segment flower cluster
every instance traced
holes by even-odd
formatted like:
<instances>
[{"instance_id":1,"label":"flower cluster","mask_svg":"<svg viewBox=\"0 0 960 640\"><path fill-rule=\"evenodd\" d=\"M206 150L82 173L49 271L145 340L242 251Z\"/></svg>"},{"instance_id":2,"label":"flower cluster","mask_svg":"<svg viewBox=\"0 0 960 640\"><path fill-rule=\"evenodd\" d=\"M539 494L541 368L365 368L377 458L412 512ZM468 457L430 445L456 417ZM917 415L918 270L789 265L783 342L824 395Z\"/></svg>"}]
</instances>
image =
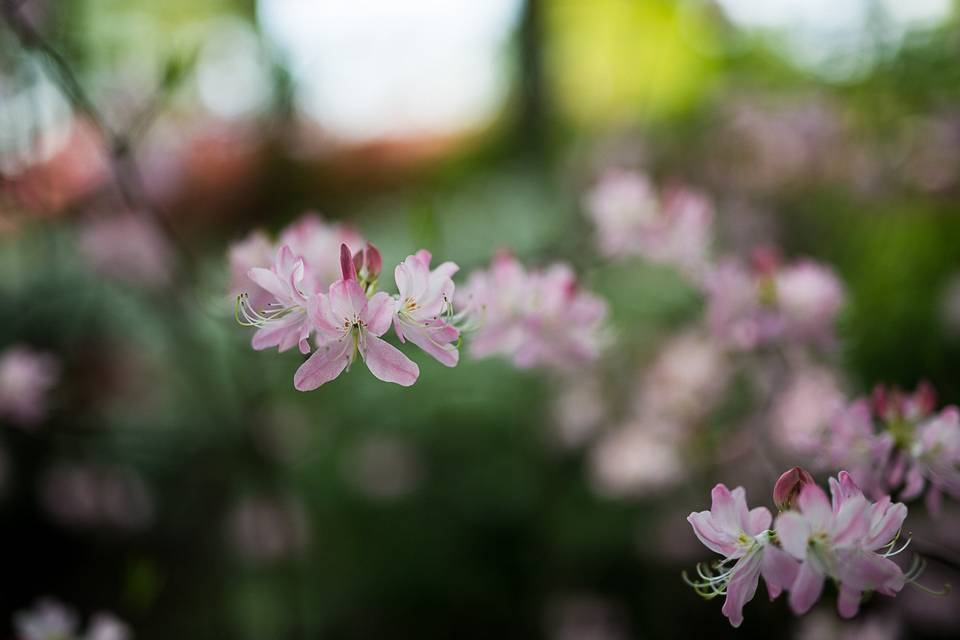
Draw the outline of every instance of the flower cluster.
<instances>
[{"instance_id":1,"label":"flower cluster","mask_svg":"<svg viewBox=\"0 0 960 640\"><path fill-rule=\"evenodd\" d=\"M18 612L14 619L17 640L130 640L133 636L128 626L110 613L98 613L91 617L87 630L83 633L78 632L79 622L75 613L57 601L46 599L37 602L31 610Z\"/></svg>"},{"instance_id":2,"label":"flower cluster","mask_svg":"<svg viewBox=\"0 0 960 640\"><path fill-rule=\"evenodd\" d=\"M748 350L784 341L806 344L828 344L833 336L833 326L844 299L843 287L833 272L823 265L807 260L785 265L770 251L757 251L749 265L733 257L722 260L706 275L705 286L707 298L707 321L711 331L718 340L734 349Z\"/></svg>"},{"instance_id":3,"label":"flower cluster","mask_svg":"<svg viewBox=\"0 0 960 640\"><path fill-rule=\"evenodd\" d=\"M602 253L610 257L638 255L654 263L673 265L689 276L696 278L702 273L708 261L714 213L710 202L700 194L683 187L668 189L659 195L645 174L620 169L608 169L585 197L585 206L597 229L599 246Z\"/></svg>"},{"instance_id":4,"label":"flower cluster","mask_svg":"<svg viewBox=\"0 0 960 640\"><path fill-rule=\"evenodd\" d=\"M606 306L601 299L580 289L571 267L559 263L542 270L528 271L511 255L501 251L488 269L473 272L463 290L457 292L453 280L460 267L447 261L431 269L432 256L426 249L409 256L395 267L396 296L376 291L383 261L378 249L347 227L329 224L311 213L281 232L276 244L261 232L255 232L230 249L231 293L237 297L237 318L242 324L258 328L251 342L255 350L277 347L282 353L295 347L310 356L295 374L295 388L306 392L332 380L351 365L358 354L376 378L408 387L419 377L419 367L382 337L391 326L400 342L409 341L447 367L459 364L459 347L464 329L474 332L470 353L479 358L503 354L520 368L542 366L565 370L596 358L601 350ZM453 314L455 293L461 312Z\"/></svg>"},{"instance_id":5,"label":"flower cluster","mask_svg":"<svg viewBox=\"0 0 960 640\"><path fill-rule=\"evenodd\" d=\"M864 593L875 592L890 596L896 595L906 583L914 581L922 569L922 562L916 562L906 574L889 558L904 549L909 541L896 549L900 531L908 509L884 495L874 503L867 499L848 473L843 471L829 481L830 498L814 481L810 474L798 467L785 472L776 483L772 496L780 512L772 526L771 512L763 506L748 510L744 488L739 487L731 491L722 483L713 488L711 510L691 513L688 520L702 544L724 557L710 565L699 565L697 580L684 579L708 600L724 594L723 613L735 628L743 622L742 609L754 596L762 575L772 600L786 590L791 610L798 616L808 612L821 596L825 580L829 577L838 587L838 611L843 618L855 616Z\"/></svg>"},{"instance_id":6,"label":"flower cluster","mask_svg":"<svg viewBox=\"0 0 960 640\"><path fill-rule=\"evenodd\" d=\"M476 329L470 343L471 354L478 359L497 355L507 357L519 368L545 367L563 370L573 368L597 358L603 345L603 324L608 310L603 300L579 287L573 270L566 264L554 264L542 270L528 271L511 253L501 252L495 256L489 269L474 271L456 299L468 326Z\"/></svg>"},{"instance_id":7,"label":"flower cluster","mask_svg":"<svg viewBox=\"0 0 960 640\"><path fill-rule=\"evenodd\" d=\"M872 496L899 490L899 499L911 500L921 495L928 486L927 501L932 511L937 512L943 491L960 500L960 411L953 405L936 412L936 393L929 384L923 383L911 394L878 386L870 399L859 398L837 413L824 434L822 464L836 467L847 466L855 480Z\"/></svg>"},{"instance_id":8,"label":"flower cluster","mask_svg":"<svg viewBox=\"0 0 960 640\"><path fill-rule=\"evenodd\" d=\"M392 324L401 343L409 340L448 367L457 365L460 331L448 322L454 290L452 276L459 268L450 261L430 270L431 254L424 249L404 260L394 271L400 296L375 291L383 261L377 248L368 243L354 253L345 241L337 249L339 277L330 283L329 260L333 242L350 234L341 228L330 228L312 216L285 231L271 267L253 266L245 274L255 293L241 293L238 298L238 320L258 329L251 343L256 350L276 347L282 352L297 346L303 354L312 353L295 374L294 385L300 391L313 390L339 376L359 355L376 378L410 387L419 377L419 366L382 338ZM256 235L231 253L235 265L266 252L265 237ZM311 351L311 336L316 348Z\"/></svg>"}]
</instances>

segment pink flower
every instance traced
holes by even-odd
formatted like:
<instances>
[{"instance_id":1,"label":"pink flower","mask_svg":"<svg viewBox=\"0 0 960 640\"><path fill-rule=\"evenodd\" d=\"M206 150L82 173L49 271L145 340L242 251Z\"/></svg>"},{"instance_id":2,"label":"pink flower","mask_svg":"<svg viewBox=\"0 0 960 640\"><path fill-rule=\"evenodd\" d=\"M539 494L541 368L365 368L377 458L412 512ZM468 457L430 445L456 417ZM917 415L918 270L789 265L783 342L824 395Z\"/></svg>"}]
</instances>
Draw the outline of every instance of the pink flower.
<instances>
[{"instance_id":1,"label":"pink flower","mask_svg":"<svg viewBox=\"0 0 960 640\"><path fill-rule=\"evenodd\" d=\"M659 202L654 186L645 174L621 169L610 169L603 174L598 182L588 193L585 199L586 208L597 227L599 245L604 254L610 256L624 255L638 252L639 237L647 229L656 225L659 214Z\"/></svg>"},{"instance_id":2,"label":"pink flower","mask_svg":"<svg viewBox=\"0 0 960 640\"><path fill-rule=\"evenodd\" d=\"M0 417L25 427L33 426L45 417L48 407L48 394L58 381L60 366L52 355L35 351L23 345L13 345L0 354Z\"/></svg>"},{"instance_id":3,"label":"pink flower","mask_svg":"<svg viewBox=\"0 0 960 640\"><path fill-rule=\"evenodd\" d=\"M725 558L716 564L717 573L699 568L700 581L690 582L706 599L726 594L722 611L733 627L738 627L743 621L742 608L754 597L759 581L759 576L763 576L771 599L778 597L783 590L796 580L798 563L773 544L770 528L772 516L764 506L748 510L744 488L738 487L731 492L724 484L718 484L713 488L711 510L691 513L688 519L700 542Z\"/></svg>"},{"instance_id":4,"label":"pink flower","mask_svg":"<svg viewBox=\"0 0 960 640\"><path fill-rule=\"evenodd\" d=\"M79 248L84 259L93 271L118 282L151 286L162 286L170 280L173 258L169 244L155 224L139 215L124 214L117 216L98 218L86 223L80 231Z\"/></svg>"},{"instance_id":5,"label":"pink flower","mask_svg":"<svg viewBox=\"0 0 960 640\"><path fill-rule=\"evenodd\" d=\"M456 344L460 335L459 330L444 320L445 313L451 308L454 292L454 284L451 278L460 268L453 262L446 262L430 271L431 254L424 249L406 258L395 270L395 278L400 295L393 320L395 332L402 343L409 340L446 366L453 367L459 362L459 352Z\"/></svg>"},{"instance_id":6,"label":"pink flower","mask_svg":"<svg viewBox=\"0 0 960 640\"><path fill-rule=\"evenodd\" d=\"M250 269L256 267L269 268L278 252L266 234L260 230L255 230L241 241L231 245L228 255L228 260L231 278L229 288L229 293L233 299L242 294L247 293L249 304L255 309L263 309L272 299L272 295L267 291L263 289L247 276Z\"/></svg>"},{"instance_id":7,"label":"pink flower","mask_svg":"<svg viewBox=\"0 0 960 640\"><path fill-rule=\"evenodd\" d=\"M235 296L246 293L253 309L263 309L272 299L273 295L247 277L250 268L270 268L279 249L287 245L295 257L303 259L304 263L303 289L309 293L325 290L340 277L339 249L341 244L346 244L353 250L360 252L364 246L364 241L358 233L346 225L326 222L316 213L307 213L281 231L278 242L273 243L263 231L254 231L243 240L231 246L229 253L229 261L231 276L230 293Z\"/></svg>"},{"instance_id":8,"label":"pink flower","mask_svg":"<svg viewBox=\"0 0 960 640\"><path fill-rule=\"evenodd\" d=\"M931 493L943 490L960 500L960 414L956 407L948 407L937 415L918 425L916 438L909 452L914 463L906 478L906 487L902 495L902 499L909 499L919 494L923 487L925 478L931 485ZM938 498L932 498L935 504Z\"/></svg>"},{"instance_id":9,"label":"pink flower","mask_svg":"<svg viewBox=\"0 0 960 640\"><path fill-rule=\"evenodd\" d=\"M789 587L789 603L793 611L799 615L807 612L819 598L826 576L836 580L839 586L838 610L843 617L856 615L863 591L875 591L887 595L895 595L906 581L901 569L883 553L877 551L891 546L907 514L907 508L900 503L892 504L888 496L873 504L866 499L848 473L842 472L830 482L832 501L816 484L807 484L801 489L797 503L798 510L780 513L775 526L777 538L785 551L802 563L793 583Z\"/></svg>"},{"instance_id":10,"label":"pink flower","mask_svg":"<svg viewBox=\"0 0 960 640\"><path fill-rule=\"evenodd\" d=\"M879 433L875 430L873 417L867 399L858 399L835 415L826 434L820 461L823 466L831 468L846 468L857 484L869 495L877 497L886 493L888 489L885 471L894 447L894 440L887 434Z\"/></svg>"},{"instance_id":11,"label":"pink flower","mask_svg":"<svg viewBox=\"0 0 960 640\"><path fill-rule=\"evenodd\" d=\"M841 388L836 374L830 369L802 362L795 369L786 385L776 398L771 417L774 441L788 453L812 456L820 452L831 423L846 406L847 399Z\"/></svg>"},{"instance_id":12,"label":"pink flower","mask_svg":"<svg viewBox=\"0 0 960 640\"><path fill-rule=\"evenodd\" d=\"M732 348L746 350L781 342L794 342L804 344L827 344L833 339L833 325L843 301L843 290L836 276L824 266L806 260L782 267L775 255L757 252L754 257L754 264L749 268L737 259L728 258L719 262L705 278L705 289L708 301L708 323L714 336Z\"/></svg>"},{"instance_id":13,"label":"pink flower","mask_svg":"<svg viewBox=\"0 0 960 640\"><path fill-rule=\"evenodd\" d=\"M545 366L560 369L569 369L593 360L599 356L602 340L601 330L606 314L606 304L596 296L579 289L573 270L565 264L556 264L544 270L529 272L509 253L500 253L494 259L489 271L473 272L460 298L466 316L478 327L470 343L471 353L478 358L500 355L507 357L519 368Z\"/></svg>"},{"instance_id":14,"label":"pink flower","mask_svg":"<svg viewBox=\"0 0 960 640\"><path fill-rule=\"evenodd\" d=\"M306 213L280 233L278 245L288 245L295 255L303 258L305 265L305 280L310 291L322 291L340 278L341 273L339 259L341 245L347 245L352 255L363 248L364 240L356 231L344 224L326 222L317 213Z\"/></svg>"},{"instance_id":15,"label":"pink flower","mask_svg":"<svg viewBox=\"0 0 960 640\"><path fill-rule=\"evenodd\" d=\"M335 378L352 363L358 352L374 376L381 380L407 386L413 385L419 375L419 368L400 351L380 338L388 329L395 312L396 301L383 291L368 300L357 280L351 252L346 245L341 245L341 257L342 279L330 285L328 295L317 294L311 298L308 314L316 335L317 349L297 371L294 379L295 387L302 391L313 390Z\"/></svg>"},{"instance_id":16,"label":"pink flower","mask_svg":"<svg viewBox=\"0 0 960 640\"><path fill-rule=\"evenodd\" d=\"M276 347L282 352L298 345L302 353L309 353L308 339L312 330L307 311L310 290L304 292L306 268L303 259L296 257L289 246L283 245L278 252L273 267L269 269L258 267L251 268L248 272L248 278L271 296L270 301L261 309L254 308L245 295L238 300L238 320L242 315L242 323L259 328L252 340L253 349L260 350Z\"/></svg>"},{"instance_id":17,"label":"pink flower","mask_svg":"<svg viewBox=\"0 0 960 640\"><path fill-rule=\"evenodd\" d=\"M776 292L777 305L784 319L785 332L794 340L802 342L821 342L830 338L832 326L844 301L844 290L839 280L831 270L820 264L807 260L803 260L780 269L776 274L774 284Z\"/></svg>"},{"instance_id":18,"label":"pink flower","mask_svg":"<svg viewBox=\"0 0 960 640\"><path fill-rule=\"evenodd\" d=\"M605 173L587 195L585 205L597 228L600 249L607 256L639 255L652 262L676 266L688 275L700 277L707 261L712 231L713 209L706 198L686 188L677 188L658 196L647 176L640 173L612 168Z\"/></svg>"}]
</instances>

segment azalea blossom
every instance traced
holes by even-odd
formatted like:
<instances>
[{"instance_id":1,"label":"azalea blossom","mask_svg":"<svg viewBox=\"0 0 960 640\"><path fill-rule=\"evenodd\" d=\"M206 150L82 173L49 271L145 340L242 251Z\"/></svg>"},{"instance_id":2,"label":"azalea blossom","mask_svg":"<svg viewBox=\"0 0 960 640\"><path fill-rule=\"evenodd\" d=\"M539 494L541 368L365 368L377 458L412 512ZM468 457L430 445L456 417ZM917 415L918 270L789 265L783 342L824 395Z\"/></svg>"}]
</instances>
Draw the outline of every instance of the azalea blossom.
<instances>
[{"instance_id":1,"label":"azalea blossom","mask_svg":"<svg viewBox=\"0 0 960 640\"><path fill-rule=\"evenodd\" d=\"M49 394L59 379L60 367L57 361L52 355L36 351L24 345L13 345L0 353L0 419L5 419L23 427L32 427L42 420L47 414L49 406Z\"/></svg>"},{"instance_id":2,"label":"azalea blossom","mask_svg":"<svg viewBox=\"0 0 960 640\"><path fill-rule=\"evenodd\" d=\"M836 276L825 266L806 260L782 266L778 258L770 252L756 252L750 266L734 258L722 259L704 278L708 305L707 314L708 324L714 336L730 348L748 350L773 344L788 342L803 344L829 344L833 339L833 326L844 299L843 288Z\"/></svg>"},{"instance_id":3,"label":"azalea blossom","mask_svg":"<svg viewBox=\"0 0 960 640\"><path fill-rule=\"evenodd\" d=\"M399 294L394 320L394 329L401 342L409 340L446 366L453 367L458 363L459 353L457 345L461 331L445 320L445 315L452 305L455 288L452 277L460 268L454 262L445 262L430 271L431 253L424 249L405 259L394 271Z\"/></svg>"},{"instance_id":4,"label":"azalea blossom","mask_svg":"<svg viewBox=\"0 0 960 640\"><path fill-rule=\"evenodd\" d=\"M389 328L395 312L396 301L384 292L378 292L368 299L357 280L352 255L346 245L341 245L342 279L331 284L327 294L318 293L311 298L308 313L311 325L316 331L317 348L310 357L297 371L294 378L295 387L302 391L312 390L337 377L351 364L359 353L373 375L381 380L407 386L412 385L419 376L419 367L396 348L380 338Z\"/></svg>"},{"instance_id":5,"label":"azalea blossom","mask_svg":"<svg viewBox=\"0 0 960 640\"><path fill-rule=\"evenodd\" d=\"M686 274L699 278L707 263L712 232L713 210L708 200L701 195L687 188L676 188L657 194L649 178L642 173L618 169L611 169L604 173L586 196L585 206L597 229L599 246L604 255L611 256L639 255L654 263L673 265Z\"/></svg>"},{"instance_id":6,"label":"azalea blossom","mask_svg":"<svg viewBox=\"0 0 960 640\"><path fill-rule=\"evenodd\" d=\"M942 492L960 499L960 415L956 407L949 406L936 413L936 392L927 384L922 382L914 393L907 393L878 386L871 397L857 399L836 417L824 437L822 462L824 466L847 467L854 480L870 496L877 497L898 489L900 500L913 500L926 491L927 504L934 513L938 512Z\"/></svg>"},{"instance_id":7,"label":"azalea blossom","mask_svg":"<svg viewBox=\"0 0 960 640\"><path fill-rule=\"evenodd\" d=\"M228 292L234 297L245 293L251 306L255 309L262 309L273 300L272 294L247 277L251 268L270 269L278 252L283 246L288 246L294 255L304 261L304 290L308 292L325 291L340 275L339 257L341 244L346 244L353 251L358 251L365 245L361 235L346 224L327 222L316 213L306 213L281 231L275 243L263 230L255 230L245 238L230 247L228 257L231 278Z\"/></svg>"},{"instance_id":8,"label":"azalea blossom","mask_svg":"<svg viewBox=\"0 0 960 640\"><path fill-rule=\"evenodd\" d=\"M279 249L272 269L256 267L249 269L247 277L272 296L271 301L261 309L254 308L245 294L238 299L238 318L241 322L259 328L252 340L253 348L259 350L275 347L282 352L299 345L301 353L309 353L308 339L312 330L307 311L309 290L305 291L306 266L303 259L295 255L289 246L285 245Z\"/></svg>"},{"instance_id":9,"label":"azalea blossom","mask_svg":"<svg viewBox=\"0 0 960 640\"><path fill-rule=\"evenodd\" d=\"M892 596L902 588L906 580L903 571L888 556L908 511L902 503L892 503L887 496L872 504L863 494L847 472L841 471L837 479L830 479L831 498L816 484L804 484L797 499L797 510L789 510L779 514L775 527L776 535L784 550L802 563L790 587L789 604L796 615L807 613L820 596L825 578L830 577L839 584L838 610L843 617L852 617L857 613L863 592L872 591Z\"/></svg>"},{"instance_id":10,"label":"azalea blossom","mask_svg":"<svg viewBox=\"0 0 960 640\"><path fill-rule=\"evenodd\" d=\"M542 366L564 370L574 368L598 358L603 341L603 324L607 310L605 302L596 296L580 289L572 269L566 264L555 264L543 270L527 271L510 253L500 252L494 259L489 270L474 271L457 299L462 314L476 329L470 340L471 355L481 358L499 355L509 358L519 369Z\"/></svg>"},{"instance_id":11,"label":"azalea blossom","mask_svg":"<svg viewBox=\"0 0 960 640\"><path fill-rule=\"evenodd\" d=\"M763 576L769 597L773 600L796 580L799 564L773 543L774 538L770 526L772 519L770 511L763 506L748 510L744 488L738 487L731 491L724 484L717 484L712 491L712 505L709 511L694 512L687 518L699 540L710 549L724 557L712 568L698 567L699 579L689 582L707 600L720 595L726 595L722 611L733 627L739 627L743 619L742 609L754 596L761 576Z\"/></svg>"}]
</instances>

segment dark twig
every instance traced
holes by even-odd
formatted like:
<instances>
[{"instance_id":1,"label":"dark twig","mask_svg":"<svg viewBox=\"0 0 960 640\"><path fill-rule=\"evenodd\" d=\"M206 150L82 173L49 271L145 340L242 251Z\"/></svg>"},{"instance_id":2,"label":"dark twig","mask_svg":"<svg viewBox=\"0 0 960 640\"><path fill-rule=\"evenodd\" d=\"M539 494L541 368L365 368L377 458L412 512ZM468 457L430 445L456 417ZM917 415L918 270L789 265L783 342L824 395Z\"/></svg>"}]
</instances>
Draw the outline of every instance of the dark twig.
<instances>
[{"instance_id":1,"label":"dark twig","mask_svg":"<svg viewBox=\"0 0 960 640\"><path fill-rule=\"evenodd\" d=\"M188 273L193 272L194 259L167 218L148 196L133 151L130 137L112 130L82 86L65 58L49 43L20 11L23 0L2 0L0 7L4 19L23 47L41 56L49 73L57 86L75 110L83 116L95 129L103 143L115 184L126 206L135 213L150 216L154 222L164 233L181 258L181 267Z\"/></svg>"}]
</instances>

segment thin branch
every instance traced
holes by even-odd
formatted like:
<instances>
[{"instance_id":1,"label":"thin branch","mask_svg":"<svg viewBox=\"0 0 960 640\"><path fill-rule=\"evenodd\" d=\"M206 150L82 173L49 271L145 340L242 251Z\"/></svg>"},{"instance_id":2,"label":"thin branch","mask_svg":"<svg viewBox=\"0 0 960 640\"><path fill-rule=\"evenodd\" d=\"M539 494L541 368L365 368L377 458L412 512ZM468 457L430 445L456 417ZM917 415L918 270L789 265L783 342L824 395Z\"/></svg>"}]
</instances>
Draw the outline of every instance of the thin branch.
<instances>
[{"instance_id":1,"label":"thin branch","mask_svg":"<svg viewBox=\"0 0 960 640\"><path fill-rule=\"evenodd\" d=\"M43 59L45 66L53 81L75 110L86 118L95 129L103 143L115 183L126 206L135 213L149 215L164 233L181 258L181 265L186 272L192 272L194 260L167 218L151 200L146 191L139 168L133 154L131 140L128 136L111 130L104 118L84 89L66 59L45 39L20 10L24 0L4 0L0 6L3 18L24 48L37 54Z\"/></svg>"}]
</instances>

